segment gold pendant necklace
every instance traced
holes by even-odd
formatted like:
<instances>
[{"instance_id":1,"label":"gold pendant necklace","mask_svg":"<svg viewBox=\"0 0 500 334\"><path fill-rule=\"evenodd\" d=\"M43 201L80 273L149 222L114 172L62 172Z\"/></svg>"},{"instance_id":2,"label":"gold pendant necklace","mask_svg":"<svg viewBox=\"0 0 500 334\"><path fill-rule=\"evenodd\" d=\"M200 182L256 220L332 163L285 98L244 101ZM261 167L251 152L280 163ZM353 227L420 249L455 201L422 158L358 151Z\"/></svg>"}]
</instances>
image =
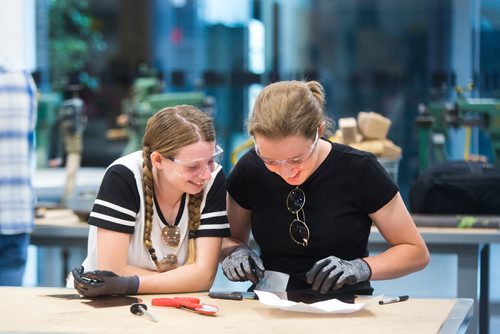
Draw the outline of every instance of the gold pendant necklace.
<instances>
[{"instance_id":1,"label":"gold pendant necklace","mask_svg":"<svg viewBox=\"0 0 500 334\"><path fill-rule=\"evenodd\" d=\"M161 272L165 272L174 269L178 267L178 260L176 255L174 254L168 254L168 255L158 262L159 270Z\"/></svg>"},{"instance_id":2,"label":"gold pendant necklace","mask_svg":"<svg viewBox=\"0 0 500 334\"><path fill-rule=\"evenodd\" d=\"M162 234L161 238L165 244L171 247L176 247L179 245L180 241L180 231L179 227L174 225L174 226L167 224L162 230Z\"/></svg>"}]
</instances>

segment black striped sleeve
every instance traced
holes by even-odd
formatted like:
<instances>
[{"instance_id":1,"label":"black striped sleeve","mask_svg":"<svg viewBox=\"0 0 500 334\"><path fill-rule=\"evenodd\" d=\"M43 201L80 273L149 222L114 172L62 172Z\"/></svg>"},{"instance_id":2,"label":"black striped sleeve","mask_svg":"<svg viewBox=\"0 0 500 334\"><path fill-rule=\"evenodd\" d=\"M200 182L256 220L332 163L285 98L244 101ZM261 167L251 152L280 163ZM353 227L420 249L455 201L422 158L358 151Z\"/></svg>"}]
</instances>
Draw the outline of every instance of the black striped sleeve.
<instances>
[{"instance_id":1,"label":"black striped sleeve","mask_svg":"<svg viewBox=\"0 0 500 334\"><path fill-rule=\"evenodd\" d=\"M140 208L140 199L135 179L132 171L122 165L114 165L108 168L104 176L96 199L89 217L88 223L97 227L124 233L133 234L137 215Z\"/></svg>"},{"instance_id":2,"label":"black striped sleeve","mask_svg":"<svg viewBox=\"0 0 500 334\"><path fill-rule=\"evenodd\" d=\"M199 228L195 234L195 237L223 237L230 236L230 231L227 217L226 206L226 181L225 174L221 168L218 174L217 174L213 183L207 194L205 206L201 215L201 222Z\"/></svg>"}]
</instances>

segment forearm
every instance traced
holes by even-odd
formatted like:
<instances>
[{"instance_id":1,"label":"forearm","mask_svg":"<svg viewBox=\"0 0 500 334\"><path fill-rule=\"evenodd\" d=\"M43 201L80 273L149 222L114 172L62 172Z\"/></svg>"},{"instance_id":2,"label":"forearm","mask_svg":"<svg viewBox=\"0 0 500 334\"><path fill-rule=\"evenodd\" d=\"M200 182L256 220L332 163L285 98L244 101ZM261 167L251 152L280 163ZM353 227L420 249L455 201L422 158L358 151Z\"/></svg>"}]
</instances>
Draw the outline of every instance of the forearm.
<instances>
[{"instance_id":1,"label":"forearm","mask_svg":"<svg viewBox=\"0 0 500 334\"><path fill-rule=\"evenodd\" d=\"M126 276L133 276L131 275L144 276L153 275L159 273L156 271L147 269L134 266L127 265L127 266L117 272L119 275Z\"/></svg>"},{"instance_id":2,"label":"forearm","mask_svg":"<svg viewBox=\"0 0 500 334\"><path fill-rule=\"evenodd\" d=\"M138 293L142 294L149 293L173 293L190 292L205 291L209 290L213 283L216 274L217 266L209 267L205 265L198 265L195 263L193 264L181 266L173 270L162 273L156 273L156 275L139 276L140 281Z\"/></svg>"},{"instance_id":3,"label":"forearm","mask_svg":"<svg viewBox=\"0 0 500 334\"><path fill-rule=\"evenodd\" d=\"M208 237L204 237L195 239L196 251L196 259L194 263L180 266L176 269L154 275L140 276L139 293L171 293L190 292L205 291L209 289L213 283L216 274L222 238Z\"/></svg>"},{"instance_id":4,"label":"forearm","mask_svg":"<svg viewBox=\"0 0 500 334\"><path fill-rule=\"evenodd\" d=\"M371 279L376 280L391 279L400 277L422 269L429 263L429 254L426 247L408 244L400 244L392 247L382 253L365 258L364 259L370 266L372 272Z\"/></svg>"},{"instance_id":5,"label":"forearm","mask_svg":"<svg viewBox=\"0 0 500 334\"><path fill-rule=\"evenodd\" d=\"M97 270L106 270L111 271L121 276L135 276L133 275L141 276L145 276L155 274L158 272L156 271L147 269L127 264L125 261L116 261L112 262L106 261L102 259L98 259Z\"/></svg>"},{"instance_id":6,"label":"forearm","mask_svg":"<svg viewBox=\"0 0 500 334\"><path fill-rule=\"evenodd\" d=\"M231 237L225 238L223 240L221 248L221 259L224 259L235 247L243 245L248 246L251 232L251 224L250 219L251 215L251 211L241 207L228 193L227 198L227 212L231 230Z\"/></svg>"},{"instance_id":7,"label":"forearm","mask_svg":"<svg viewBox=\"0 0 500 334\"><path fill-rule=\"evenodd\" d=\"M419 233L399 193L391 201L373 214L369 215L384 238L391 246L389 249L377 255L365 259L370 266L372 271L372 280L390 279L400 277L422 269L426 266L429 261L430 256L426 245Z\"/></svg>"},{"instance_id":8,"label":"forearm","mask_svg":"<svg viewBox=\"0 0 500 334\"><path fill-rule=\"evenodd\" d=\"M247 245L247 243L236 238L230 237L226 238L223 238L221 249L221 259L225 258L235 247L243 245Z\"/></svg>"}]
</instances>

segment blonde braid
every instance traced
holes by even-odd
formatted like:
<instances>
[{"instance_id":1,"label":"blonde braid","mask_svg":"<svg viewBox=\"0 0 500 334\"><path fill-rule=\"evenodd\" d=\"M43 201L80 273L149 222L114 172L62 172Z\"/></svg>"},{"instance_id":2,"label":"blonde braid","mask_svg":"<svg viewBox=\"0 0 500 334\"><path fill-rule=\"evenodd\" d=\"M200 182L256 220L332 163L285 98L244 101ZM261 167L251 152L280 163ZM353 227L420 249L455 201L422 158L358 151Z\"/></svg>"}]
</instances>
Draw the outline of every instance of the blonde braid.
<instances>
[{"instance_id":1,"label":"blonde braid","mask_svg":"<svg viewBox=\"0 0 500 334\"><path fill-rule=\"evenodd\" d=\"M201 215L200 208L203 197L203 190L201 192L195 195L190 195L188 205L189 220L188 251L188 258L185 264L191 264L195 262L196 257L196 253L195 240L194 236L200 225L200 217Z\"/></svg>"},{"instance_id":2,"label":"blonde braid","mask_svg":"<svg viewBox=\"0 0 500 334\"><path fill-rule=\"evenodd\" d=\"M149 252L151 257L160 272L159 264L156 253L151 240L152 225L153 213L153 202L154 192L152 170L152 166L150 158L151 151L152 151L149 145L144 145L143 152L143 188L145 207L145 219L144 232L143 239L145 247Z\"/></svg>"}]
</instances>

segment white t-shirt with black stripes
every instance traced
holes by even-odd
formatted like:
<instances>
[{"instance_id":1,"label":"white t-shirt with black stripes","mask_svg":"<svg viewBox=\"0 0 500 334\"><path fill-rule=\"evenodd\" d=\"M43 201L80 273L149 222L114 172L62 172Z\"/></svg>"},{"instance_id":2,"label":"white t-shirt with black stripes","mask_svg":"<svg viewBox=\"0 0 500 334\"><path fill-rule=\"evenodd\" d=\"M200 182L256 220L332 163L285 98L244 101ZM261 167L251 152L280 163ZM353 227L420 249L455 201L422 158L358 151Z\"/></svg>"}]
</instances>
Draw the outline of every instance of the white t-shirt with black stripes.
<instances>
[{"instance_id":1,"label":"white t-shirt with black stripes","mask_svg":"<svg viewBox=\"0 0 500 334\"><path fill-rule=\"evenodd\" d=\"M144 205L142 181L142 152L138 151L118 159L107 168L91 213L88 222L90 226L88 241L88 254L83 263L85 271L96 270L97 256L96 239L97 227L124 233L131 234L128 253L128 264L150 270L157 270L157 269L143 243L145 209ZM204 184L203 197L200 208L201 214L201 223L194 237L222 237L229 236L230 232L226 210L226 185L225 174L219 164L212 173L212 178ZM151 239L159 261L165 256L173 253L177 255L179 265L185 264L188 253L188 195L184 195L176 222L181 232L180 243L178 247L173 248L166 245L161 239L161 230L167 223L161 214L159 215L154 204Z\"/></svg>"}]
</instances>

